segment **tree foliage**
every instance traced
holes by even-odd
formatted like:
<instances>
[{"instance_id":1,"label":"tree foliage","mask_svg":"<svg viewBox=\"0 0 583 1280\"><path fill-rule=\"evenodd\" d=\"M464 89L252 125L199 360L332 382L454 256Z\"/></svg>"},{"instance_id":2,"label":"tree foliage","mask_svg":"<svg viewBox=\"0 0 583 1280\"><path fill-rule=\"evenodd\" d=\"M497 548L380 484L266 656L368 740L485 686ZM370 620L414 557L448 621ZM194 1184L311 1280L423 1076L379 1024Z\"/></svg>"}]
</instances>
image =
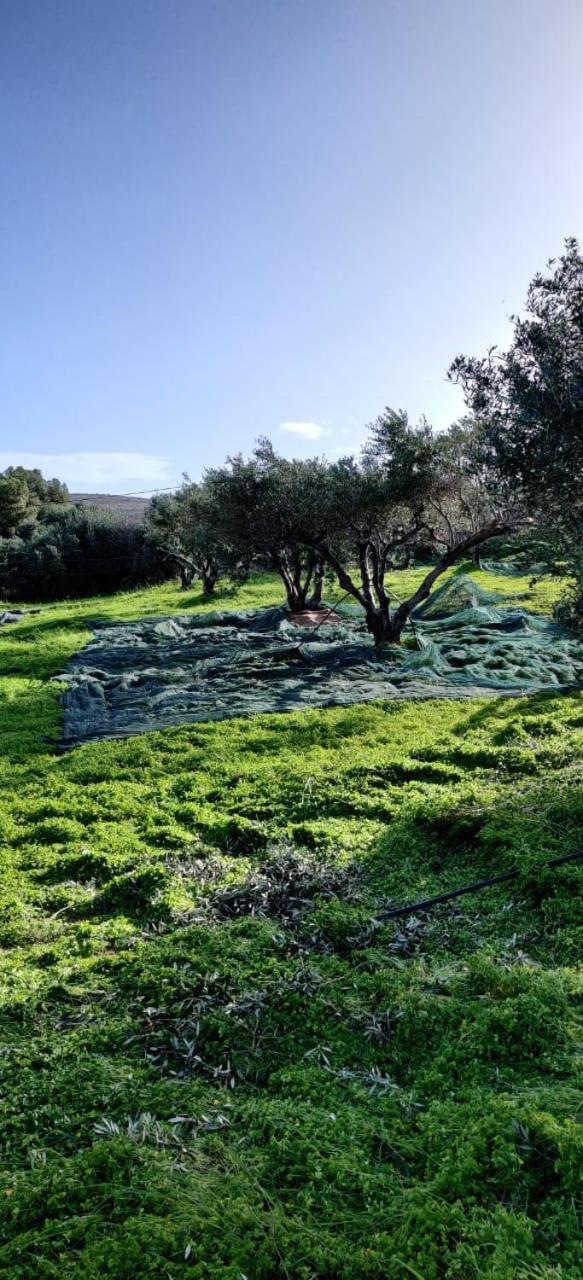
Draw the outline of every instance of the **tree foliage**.
<instances>
[{"instance_id":1,"label":"tree foliage","mask_svg":"<svg viewBox=\"0 0 583 1280\"><path fill-rule=\"evenodd\" d=\"M583 618L583 562L579 545L583 514L583 258L576 240L567 240L564 254L530 283L524 315L513 318L514 336L506 353L491 349L484 358L457 356L448 374L464 388L470 415L437 436L425 420L413 426L406 413L387 408L371 425L360 458L291 460L280 457L267 439L260 439L249 459L239 454L206 472L200 484L187 480L175 494L156 497L149 507L145 531L131 531L102 516L62 510L68 492L58 481L45 481L39 472L13 467L0 476L0 581L5 593L24 595L108 589L120 583L146 581L178 567L184 587L198 576L209 595L220 573L242 576L254 564L270 567L281 576L290 612L320 607L326 572L362 607L374 642L399 642L412 611L428 596L441 573L466 556L478 561L482 545L535 521L537 534L580 583L564 609ZM429 563L425 578L413 595L399 601L389 583L389 576L416 557Z\"/></svg>"},{"instance_id":2,"label":"tree foliage","mask_svg":"<svg viewBox=\"0 0 583 1280\"><path fill-rule=\"evenodd\" d=\"M511 505L504 491L481 425L477 419L467 415L435 439L436 468L430 493L427 500L430 514L434 513L441 540L448 549L453 548L459 540L473 534L497 517L507 515ZM480 544L474 548L472 558L478 567L480 562Z\"/></svg>"},{"instance_id":3,"label":"tree foliage","mask_svg":"<svg viewBox=\"0 0 583 1280\"><path fill-rule=\"evenodd\" d=\"M331 464L323 459L290 460L280 457L267 439L260 440L251 458L230 457L223 467L208 470L200 487L189 484L172 497L153 500L148 523L170 556L174 556L184 572L204 574L203 557L215 564L221 556L232 564L265 564L279 572L291 613L321 606L325 569L364 610L368 627L376 643L399 640L413 608L427 596L435 580L454 562L511 526L487 495L484 480L472 476L471 429L461 427L445 441L436 438L426 421L411 426L406 414L387 408L372 425L361 459L348 457ZM407 566L414 555L436 559L415 598L399 602L387 588L387 575Z\"/></svg>"},{"instance_id":4,"label":"tree foliage","mask_svg":"<svg viewBox=\"0 0 583 1280\"><path fill-rule=\"evenodd\" d=\"M568 559L583 585L579 548L583 518L583 257L576 239L566 239L564 255L549 262L546 273L537 273L529 287L524 315L512 317L514 328L512 343L505 353L493 348L483 357L457 356L448 372L451 379L462 385L470 410L482 424L483 435L508 495L528 508L529 514L542 522L558 554Z\"/></svg>"},{"instance_id":5,"label":"tree foliage","mask_svg":"<svg viewBox=\"0 0 583 1280\"><path fill-rule=\"evenodd\" d=\"M37 519L51 505L63 505L69 501L67 487L57 479L45 480L39 469L30 470L19 466L7 468L0 476L0 537L10 537L15 533L18 526L24 518Z\"/></svg>"},{"instance_id":6,"label":"tree foliage","mask_svg":"<svg viewBox=\"0 0 583 1280\"><path fill-rule=\"evenodd\" d=\"M334 571L343 590L361 605L375 643L398 642L414 608L428 597L435 581L446 569L489 539L511 528L508 516L483 508L472 509L472 520L459 504L459 480L452 462L453 443L448 454L444 442L436 439L425 420L417 427L411 427L406 414L387 409L371 427L361 461L347 458L329 467L327 477L326 534L317 541L317 550ZM399 567L405 567L418 550L431 551L436 559L416 593L400 601L387 585L387 576ZM454 524L455 518L463 516L463 523Z\"/></svg>"},{"instance_id":7,"label":"tree foliage","mask_svg":"<svg viewBox=\"0 0 583 1280\"><path fill-rule=\"evenodd\" d=\"M175 494L156 496L150 504L146 518L146 527L150 543L159 549L166 561L179 569L183 590L190 586L194 578L200 578L205 596L212 594L220 573L229 569L233 575L240 568L221 538L214 515L214 510L207 486L186 481Z\"/></svg>"},{"instance_id":8,"label":"tree foliage","mask_svg":"<svg viewBox=\"0 0 583 1280\"><path fill-rule=\"evenodd\" d=\"M56 599L68 596L82 596L108 592L161 580L165 572L159 557L147 542L143 529L124 524L99 507L50 507L43 520L25 520L11 538L0 540L0 593L8 599L29 600Z\"/></svg>"},{"instance_id":9,"label":"tree foliage","mask_svg":"<svg viewBox=\"0 0 583 1280\"><path fill-rule=\"evenodd\" d=\"M282 579L291 612L318 607L321 602L323 567L315 546L325 527L323 520L328 472L327 464L316 459L289 461L278 456L269 440L261 439L250 459L244 459L241 454L229 459L223 467L209 470L205 478L205 486L213 508L217 531L232 556L238 557L247 565L256 559L274 569Z\"/></svg>"}]
</instances>

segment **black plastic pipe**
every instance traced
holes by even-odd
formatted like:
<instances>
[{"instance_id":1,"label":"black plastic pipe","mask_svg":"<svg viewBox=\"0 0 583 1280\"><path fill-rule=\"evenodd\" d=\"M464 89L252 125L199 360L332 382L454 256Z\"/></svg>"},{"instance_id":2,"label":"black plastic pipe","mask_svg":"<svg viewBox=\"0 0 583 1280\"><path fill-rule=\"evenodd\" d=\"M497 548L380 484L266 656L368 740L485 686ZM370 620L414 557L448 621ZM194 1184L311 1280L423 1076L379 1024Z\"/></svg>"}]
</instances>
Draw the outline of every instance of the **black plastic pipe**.
<instances>
[{"instance_id":1,"label":"black plastic pipe","mask_svg":"<svg viewBox=\"0 0 583 1280\"><path fill-rule=\"evenodd\" d=\"M519 876L519 870L515 869L505 873L466 885L433 897L425 899L379 913L380 918L384 920L408 915L416 911L427 910L432 907L463 895L479 891L490 886L511 880ZM583 859L583 849L551 860L540 865L545 868L550 868Z\"/></svg>"}]
</instances>

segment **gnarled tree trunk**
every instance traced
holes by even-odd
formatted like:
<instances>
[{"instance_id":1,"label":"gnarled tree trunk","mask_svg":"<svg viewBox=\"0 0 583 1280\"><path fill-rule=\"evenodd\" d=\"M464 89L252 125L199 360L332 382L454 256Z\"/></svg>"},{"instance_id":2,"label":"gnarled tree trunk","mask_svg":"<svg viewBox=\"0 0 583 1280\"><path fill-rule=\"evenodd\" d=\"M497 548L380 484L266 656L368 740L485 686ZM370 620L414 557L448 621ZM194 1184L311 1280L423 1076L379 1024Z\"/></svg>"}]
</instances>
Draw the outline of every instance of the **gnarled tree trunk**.
<instances>
[{"instance_id":1,"label":"gnarled tree trunk","mask_svg":"<svg viewBox=\"0 0 583 1280\"><path fill-rule=\"evenodd\" d=\"M357 546L361 580L360 585L353 580L331 548L322 543L318 548L323 560L327 561L336 574L340 585L346 593L352 595L364 610L367 628L373 637L376 647L387 643L400 644L403 632L415 608L428 598L435 582L449 567L484 544L488 539L509 533L517 526L513 523L492 521L447 550L427 574L417 589L406 600L401 602L391 611L390 595L384 589L383 575L378 573L374 558L371 564L365 542Z\"/></svg>"},{"instance_id":2,"label":"gnarled tree trunk","mask_svg":"<svg viewBox=\"0 0 583 1280\"><path fill-rule=\"evenodd\" d=\"M321 557L310 551L307 555L297 552L290 557L287 552L273 549L271 553L272 564L280 575L284 584L288 609L292 614L321 608L324 576L324 564Z\"/></svg>"},{"instance_id":3,"label":"gnarled tree trunk","mask_svg":"<svg viewBox=\"0 0 583 1280\"><path fill-rule=\"evenodd\" d=\"M207 597L213 594L216 583L219 575L217 565L212 561L206 560L201 567L200 575L203 591L203 595Z\"/></svg>"},{"instance_id":4,"label":"gnarled tree trunk","mask_svg":"<svg viewBox=\"0 0 583 1280\"><path fill-rule=\"evenodd\" d=\"M373 638L375 647L380 647L385 644L400 644L403 630L408 620L408 616L401 616L398 608L391 616L389 602L384 603L366 611L366 618L367 628Z\"/></svg>"},{"instance_id":5,"label":"gnarled tree trunk","mask_svg":"<svg viewBox=\"0 0 583 1280\"><path fill-rule=\"evenodd\" d=\"M320 609L322 602L322 596L324 580L324 565L321 559L317 559L314 567L312 592L307 603L306 607L310 609Z\"/></svg>"},{"instance_id":6,"label":"gnarled tree trunk","mask_svg":"<svg viewBox=\"0 0 583 1280\"><path fill-rule=\"evenodd\" d=\"M178 569L181 582L181 590L189 590L195 577L199 578L201 582L204 596L208 596L213 593L219 574L218 566L212 559L206 559L199 565L189 558L178 551L169 551L164 549L165 558L174 562Z\"/></svg>"}]
</instances>

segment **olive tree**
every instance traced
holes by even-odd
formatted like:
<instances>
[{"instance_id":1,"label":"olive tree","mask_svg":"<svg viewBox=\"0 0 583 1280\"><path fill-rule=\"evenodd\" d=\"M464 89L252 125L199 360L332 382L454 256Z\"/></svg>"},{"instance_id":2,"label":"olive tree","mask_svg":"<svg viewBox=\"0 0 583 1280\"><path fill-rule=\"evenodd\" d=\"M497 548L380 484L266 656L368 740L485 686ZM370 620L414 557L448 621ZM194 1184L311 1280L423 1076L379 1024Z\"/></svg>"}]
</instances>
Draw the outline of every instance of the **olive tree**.
<instances>
[{"instance_id":1,"label":"olive tree","mask_svg":"<svg viewBox=\"0 0 583 1280\"><path fill-rule=\"evenodd\" d=\"M154 544L164 559L174 564L178 570L183 591L189 588L195 578L199 578L205 596L211 596L221 572L235 569L216 528L213 505L206 486L186 481L175 494L163 494L152 499L146 514L146 528L150 542Z\"/></svg>"},{"instance_id":2,"label":"olive tree","mask_svg":"<svg viewBox=\"0 0 583 1280\"><path fill-rule=\"evenodd\" d=\"M387 409L373 424L361 459L347 458L329 466L326 478L326 502L320 518L326 532L314 540L315 549L333 570L342 589L361 606L375 644L398 643L414 608L428 597L436 581L449 567L466 557L492 537L503 535L515 527L515 519L507 513L486 513L474 528L454 529L442 500L445 478L443 452L426 422L411 427L406 414ZM417 588L405 600L397 600L386 579L397 565L429 543L436 559Z\"/></svg>"},{"instance_id":3,"label":"olive tree","mask_svg":"<svg viewBox=\"0 0 583 1280\"><path fill-rule=\"evenodd\" d=\"M436 537L447 549L453 548L460 539L476 532L486 524L509 509L509 504L505 493L501 491L500 478L481 425L475 418L468 416L457 422L435 439L435 473L431 491L427 498L428 511L436 517ZM472 563L479 568L481 544L476 544L471 554Z\"/></svg>"},{"instance_id":4,"label":"olive tree","mask_svg":"<svg viewBox=\"0 0 583 1280\"><path fill-rule=\"evenodd\" d=\"M566 240L564 254L548 263L546 272L537 274L529 286L524 314L512 317L514 328L512 342L505 353L492 348L482 357L457 356L450 368L448 377L462 386L469 407L481 424L509 498L527 505L529 512L546 530L550 546L554 543L557 552L580 578L583 614L583 564L580 547L583 522L583 256L575 238Z\"/></svg>"},{"instance_id":5,"label":"olive tree","mask_svg":"<svg viewBox=\"0 0 583 1280\"><path fill-rule=\"evenodd\" d=\"M246 459L241 455L229 458L224 466L206 472L204 484L213 513L214 527L230 554L249 564L253 561L265 564L278 572L284 585L288 607L292 613L315 608L321 604L324 566L316 544L325 527L322 522L327 480L327 464L318 460L288 460L278 456L269 440L261 438L251 458Z\"/></svg>"}]
</instances>

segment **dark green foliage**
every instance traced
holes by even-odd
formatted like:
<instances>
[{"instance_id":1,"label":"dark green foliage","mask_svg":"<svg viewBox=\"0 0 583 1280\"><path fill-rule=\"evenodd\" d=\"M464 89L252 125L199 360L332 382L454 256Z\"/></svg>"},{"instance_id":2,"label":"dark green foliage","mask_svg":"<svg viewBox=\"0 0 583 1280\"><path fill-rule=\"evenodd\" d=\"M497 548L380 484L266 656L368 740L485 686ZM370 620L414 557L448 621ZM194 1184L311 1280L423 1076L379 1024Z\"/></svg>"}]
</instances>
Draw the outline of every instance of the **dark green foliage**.
<instances>
[{"instance_id":1,"label":"dark green foliage","mask_svg":"<svg viewBox=\"0 0 583 1280\"><path fill-rule=\"evenodd\" d=\"M576 239L567 239L563 256L549 262L547 274L537 274L529 287L524 316L515 316L513 341L507 352L498 353L494 347L485 358L459 356L452 364L449 376L462 385L470 408L483 424L487 445L509 495L523 504L529 516L540 519L546 534L550 556L569 562L581 585L583 569L579 548L583 523L583 256ZM581 616L581 586L571 600L572 617Z\"/></svg>"},{"instance_id":2,"label":"dark green foliage","mask_svg":"<svg viewBox=\"0 0 583 1280\"><path fill-rule=\"evenodd\" d=\"M81 596L159 581L169 574L156 550L149 545L141 528L123 524L101 509L54 506L46 511L42 520L21 523L14 538L0 540L0 594L8 599L31 600L47 600L68 596Z\"/></svg>"},{"instance_id":3,"label":"dark green foliage","mask_svg":"<svg viewBox=\"0 0 583 1280\"><path fill-rule=\"evenodd\" d=\"M503 508L487 502L483 484L468 482L473 473L472 450L465 447L471 438L468 429L450 432L448 439L438 441L425 421L412 428L405 413L388 409L371 425L361 461L346 457L326 469L320 515L322 533L313 536L313 545L338 578L341 589L361 606L375 644L399 643L413 609L428 598L435 582L449 567L482 547L489 539L511 530L513 522ZM425 561L431 552L434 563L409 598L389 588L388 578L397 569L407 568L419 548Z\"/></svg>"},{"instance_id":4,"label":"dark green foliage","mask_svg":"<svg viewBox=\"0 0 583 1280\"><path fill-rule=\"evenodd\" d=\"M431 428L424 420L416 427L409 424L408 415L403 411L395 411L387 407L384 411L368 428L368 436L363 453L363 463L374 471L380 470L384 474L386 498L393 505L410 502L412 495L419 503L431 490L435 476L437 452L435 438Z\"/></svg>"},{"instance_id":5,"label":"dark green foliage","mask_svg":"<svg viewBox=\"0 0 583 1280\"><path fill-rule=\"evenodd\" d=\"M56 479L46 481L39 470L29 470L23 467L8 467L0 476L0 538L9 537L15 532L19 524L27 517L33 521L50 505L62 505L68 501L68 492L66 486Z\"/></svg>"},{"instance_id":6,"label":"dark green foliage","mask_svg":"<svg viewBox=\"0 0 583 1280\"><path fill-rule=\"evenodd\" d=\"M225 542L218 529L217 513L207 485L186 481L176 493L159 495L151 501L146 516L146 531L149 544L161 554L163 560L174 568L181 579L182 586L185 591L196 577L201 581L204 594L211 595L221 574L229 573L237 576L239 581L244 580L246 568L245 560Z\"/></svg>"},{"instance_id":7,"label":"dark green foliage","mask_svg":"<svg viewBox=\"0 0 583 1280\"><path fill-rule=\"evenodd\" d=\"M251 458L246 460L241 455L228 459L225 467L209 470L204 482L205 493L212 507L216 530L224 546L230 548L231 555L248 566L255 560L278 572L283 582L290 612L319 607L322 598L323 565L315 544L327 527L328 465L318 459L289 461L278 456L268 440L261 439Z\"/></svg>"}]
</instances>

